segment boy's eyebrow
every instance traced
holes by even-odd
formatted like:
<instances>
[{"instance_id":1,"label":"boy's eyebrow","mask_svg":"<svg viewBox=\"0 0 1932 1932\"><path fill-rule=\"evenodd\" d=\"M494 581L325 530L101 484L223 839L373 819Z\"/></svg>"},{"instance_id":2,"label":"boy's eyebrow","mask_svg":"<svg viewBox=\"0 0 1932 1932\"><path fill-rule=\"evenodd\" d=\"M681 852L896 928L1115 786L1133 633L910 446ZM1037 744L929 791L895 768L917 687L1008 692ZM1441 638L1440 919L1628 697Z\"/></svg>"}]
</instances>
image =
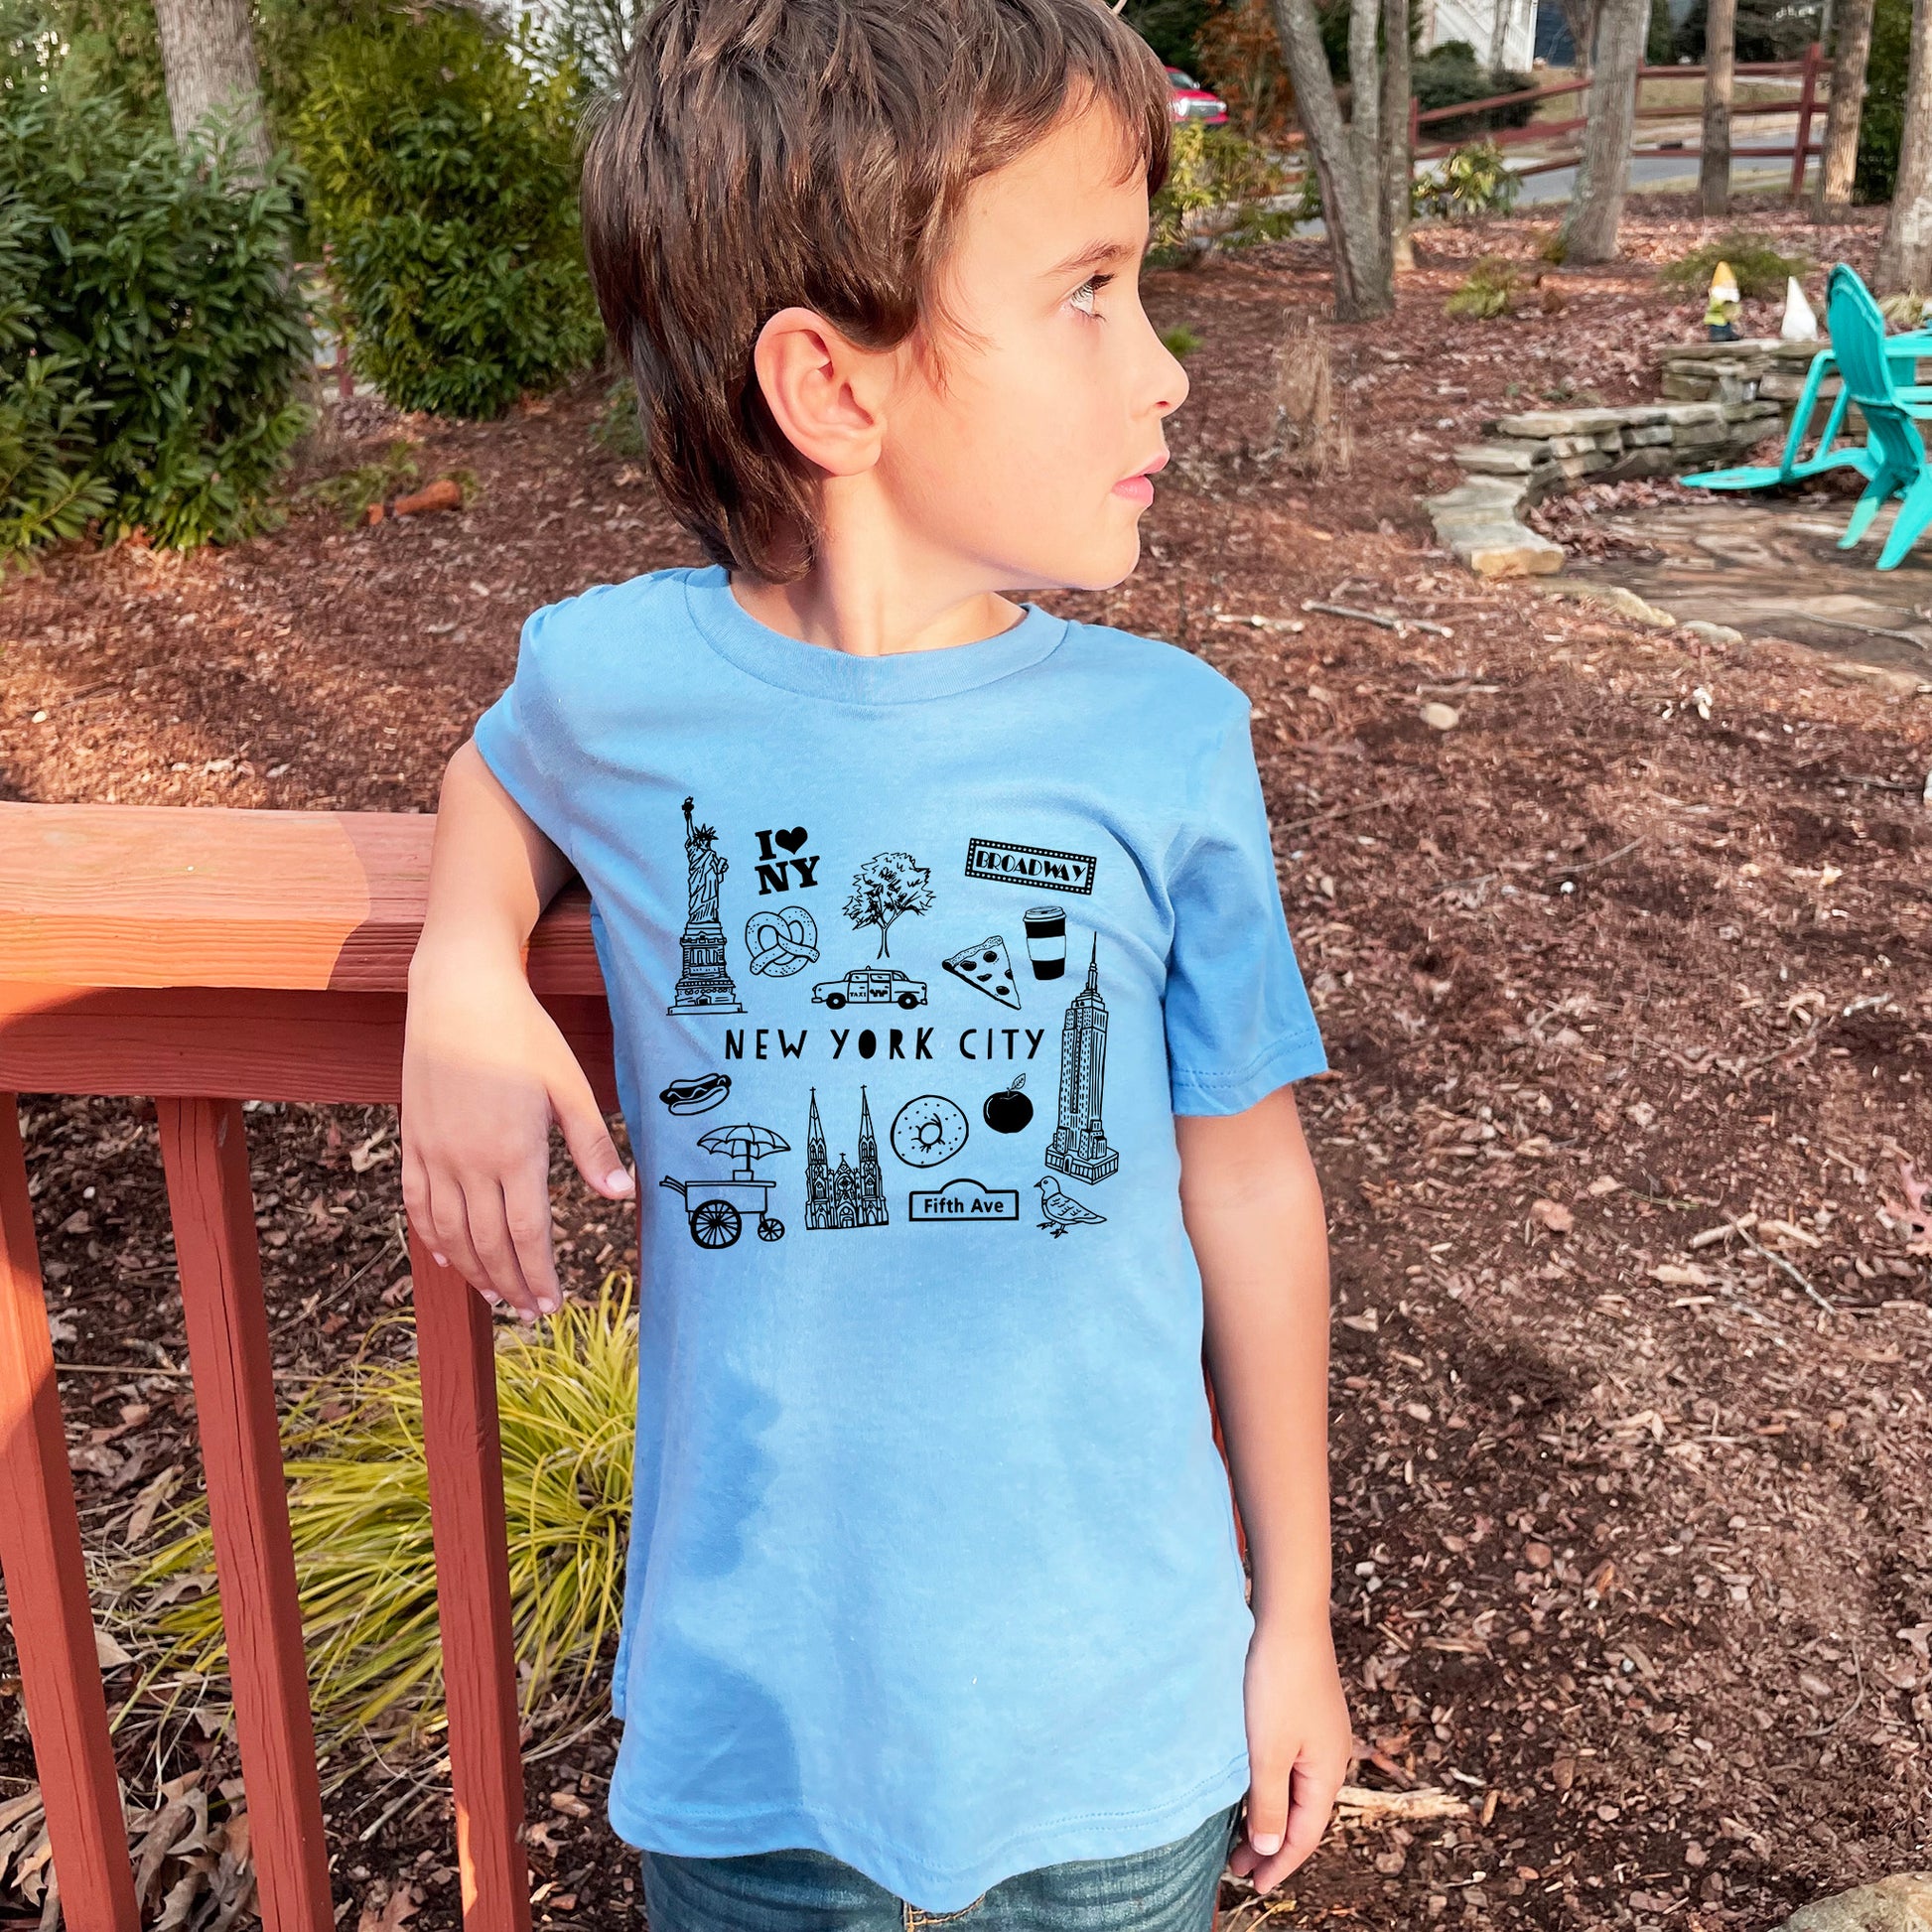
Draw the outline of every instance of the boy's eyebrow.
<instances>
[{"instance_id":1,"label":"boy's eyebrow","mask_svg":"<svg viewBox=\"0 0 1932 1932\"><path fill-rule=\"evenodd\" d=\"M1076 272L1095 270L1119 263L1137 261L1145 251L1145 244L1116 240L1094 241L1045 271L1043 279L1058 280Z\"/></svg>"}]
</instances>

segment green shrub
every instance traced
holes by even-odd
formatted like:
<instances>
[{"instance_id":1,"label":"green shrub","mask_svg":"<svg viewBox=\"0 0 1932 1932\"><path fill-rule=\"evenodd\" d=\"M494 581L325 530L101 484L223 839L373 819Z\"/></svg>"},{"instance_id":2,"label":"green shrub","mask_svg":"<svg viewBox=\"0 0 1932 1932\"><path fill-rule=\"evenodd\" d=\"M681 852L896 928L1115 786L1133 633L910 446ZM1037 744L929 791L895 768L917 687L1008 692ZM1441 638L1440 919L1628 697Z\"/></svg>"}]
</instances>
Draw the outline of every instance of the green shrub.
<instances>
[{"instance_id":1,"label":"green shrub","mask_svg":"<svg viewBox=\"0 0 1932 1932\"><path fill-rule=\"evenodd\" d=\"M1484 256L1476 262L1465 279L1445 303L1445 314L1453 318L1469 320L1490 320L1513 314L1517 299L1532 283L1518 265L1502 257Z\"/></svg>"},{"instance_id":2,"label":"green shrub","mask_svg":"<svg viewBox=\"0 0 1932 1932\"><path fill-rule=\"evenodd\" d=\"M0 373L0 555L16 556L95 522L110 540L141 528L156 546L184 547L241 536L271 518L270 489L308 418L292 394L312 352L308 324L286 268L295 219L289 178L277 168L264 184L235 186L223 142L191 161L116 95L80 95L62 72L33 66L17 44L0 41L0 183L6 183L0 294L7 349Z\"/></svg>"},{"instance_id":3,"label":"green shrub","mask_svg":"<svg viewBox=\"0 0 1932 1932\"><path fill-rule=\"evenodd\" d=\"M1708 287L1719 261L1729 264L1742 297L1782 296L1789 276L1804 277L1813 265L1806 256L1782 254L1770 237L1743 231L1732 231L1694 250L1660 271L1659 280L1665 286L1702 294Z\"/></svg>"},{"instance_id":4,"label":"green shrub","mask_svg":"<svg viewBox=\"0 0 1932 1932\"><path fill-rule=\"evenodd\" d=\"M432 13L404 29L374 34L345 29L324 38L315 61L311 93L293 125L299 153L312 178L311 221L331 246L355 364L396 406L466 417L499 416L524 391L548 388L590 359L601 337L579 241L571 76L540 77L518 62L512 45L483 21L466 14Z\"/></svg>"},{"instance_id":5,"label":"green shrub","mask_svg":"<svg viewBox=\"0 0 1932 1932\"><path fill-rule=\"evenodd\" d=\"M1287 171L1272 155L1231 128L1189 124L1174 129L1168 180L1153 201L1149 260L1156 268L1198 258L1206 247L1238 248L1290 234L1299 216L1295 208L1271 208L1264 205L1283 193Z\"/></svg>"},{"instance_id":6,"label":"green shrub","mask_svg":"<svg viewBox=\"0 0 1932 1932\"><path fill-rule=\"evenodd\" d=\"M70 358L37 352L37 332L44 319L25 293L34 278L31 255L45 243L43 223L11 191L0 202L0 367L8 371L0 381L0 572L44 544L79 535L89 520L105 513L111 499L105 483L92 474L93 422L99 411Z\"/></svg>"},{"instance_id":7,"label":"green shrub","mask_svg":"<svg viewBox=\"0 0 1932 1932\"><path fill-rule=\"evenodd\" d=\"M282 1423L297 1578L319 1732L326 1742L367 1728L419 1739L435 1731L441 1716L443 1671L418 1365L412 1358L359 1367L345 1383L320 1384ZM494 1355L508 1537L510 1603L526 1717L556 1691L578 1698L590 1688L604 1639L618 1628L630 1508L638 1343L627 1276L611 1277L596 1304L570 1303L540 1330L504 1333ZM223 1669L225 1645L206 1504L198 1502L169 1521L170 1541L115 1574L106 1606L110 1621L138 1633L140 1646L158 1669L207 1674Z\"/></svg>"},{"instance_id":8,"label":"green shrub","mask_svg":"<svg viewBox=\"0 0 1932 1932\"><path fill-rule=\"evenodd\" d=\"M1472 100L1524 91L1534 85L1531 76L1508 69L1485 69L1478 65L1472 48L1466 42L1449 41L1414 61L1411 86L1420 109L1425 112ZM1425 124L1421 131L1424 142L1458 141L1500 128L1526 126L1535 110L1535 102L1523 101L1507 106Z\"/></svg>"},{"instance_id":9,"label":"green shrub","mask_svg":"<svg viewBox=\"0 0 1932 1932\"><path fill-rule=\"evenodd\" d=\"M1203 339L1183 323L1161 333L1161 342L1176 358L1183 359L1197 351L1203 345Z\"/></svg>"},{"instance_id":10,"label":"green shrub","mask_svg":"<svg viewBox=\"0 0 1932 1932\"><path fill-rule=\"evenodd\" d=\"M1493 142L1484 141L1459 147L1414 181L1411 192L1412 211L1440 219L1456 220L1509 212L1521 191L1521 180L1506 166L1501 149Z\"/></svg>"},{"instance_id":11,"label":"green shrub","mask_svg":"<svg viewBox=\"0 0 1932 1932\"><path fill-rule=\"evenodd\" d=\"M1911 32L1911 0L1875 0L1854 185L1855 200L1867 204L1888 202L1894 190L1902 131Z\"/></svg>"}]
</instances>

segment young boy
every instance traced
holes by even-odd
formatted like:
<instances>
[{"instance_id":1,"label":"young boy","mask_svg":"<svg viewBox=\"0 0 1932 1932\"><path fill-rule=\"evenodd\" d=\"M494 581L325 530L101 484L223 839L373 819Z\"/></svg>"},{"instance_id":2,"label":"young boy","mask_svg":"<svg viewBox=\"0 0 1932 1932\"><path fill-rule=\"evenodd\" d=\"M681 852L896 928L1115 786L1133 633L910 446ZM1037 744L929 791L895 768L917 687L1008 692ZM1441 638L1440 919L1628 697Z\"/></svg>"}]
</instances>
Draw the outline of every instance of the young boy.
<instances>
[{"instance_id":1,"label":"young boy","mask_svg":"<svg viewBox=\"0 0 1932 1932\"><path fill-rule=\"evenodd\" d=\"M556 1120L588 1180L613 1199L632 1192L580 1071L522 978L521 948L542 907L573 870L587 882L614 1021L620 1096L645 1185L636 1492L616 1703L624 1725L610 1817L643 1856L654 1932L876 1932L968 1913L980 1926L1205 1932L1224 1863L1269 1889L1318 1842L1350 1748L1328 1623L1325 1244L1320 1199L1288 1083L1324 1065L1286 928L1242 693L1183 651L1008 601L1022 587L1105 588L1127 577L1185 377L1141 311L1136 276L1168 151L1169 87L1158 60L1095 0L659 0L586 165L587 243L608 328L635 370L657 486L713 562L589 591L528 620L514 682L449 767L411 998L404 1105L406 1199L418 1230L490 1299L532 1318L559 1306L549 1244L547 1130ZM1204 1342L1249 1544L1249 1595L1201 1374Z\"/></svg>"}]
</instances>

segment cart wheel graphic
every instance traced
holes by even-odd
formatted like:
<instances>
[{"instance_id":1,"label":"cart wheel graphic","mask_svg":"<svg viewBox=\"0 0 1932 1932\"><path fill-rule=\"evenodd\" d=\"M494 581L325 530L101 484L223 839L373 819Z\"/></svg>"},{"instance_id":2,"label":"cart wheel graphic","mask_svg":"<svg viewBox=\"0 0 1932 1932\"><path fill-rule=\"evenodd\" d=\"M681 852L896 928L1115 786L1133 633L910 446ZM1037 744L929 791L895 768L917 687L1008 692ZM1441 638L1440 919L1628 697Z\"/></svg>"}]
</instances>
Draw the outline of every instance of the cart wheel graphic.
<instances>
[{"instance_id":1,"label":"cart wheel graphic","mask_svg":"<svg viewBox=\"0 0 1932 1932\"><path fill-rule=\"evenodd\" d=\"M782 1238L784 1231L783 1223L776 1218L768 1215L760 1218L758 1231L759 1240L770 1242Z\"/></svg>"},{"instance_id":2,"label":"cart wheel graphic","mask_svg":"<svg viewBox=\"0 0 1932 1932\"><path fill-rule=\"evenodd\" d=\"M693 1239L701 1248L718 1249L732 1245L739 1239L742 1229L742 1220L738 1209L728 1201L714 1198L702 1201L691 1213L691 1230Z\"/></svg>"}]
</instances>

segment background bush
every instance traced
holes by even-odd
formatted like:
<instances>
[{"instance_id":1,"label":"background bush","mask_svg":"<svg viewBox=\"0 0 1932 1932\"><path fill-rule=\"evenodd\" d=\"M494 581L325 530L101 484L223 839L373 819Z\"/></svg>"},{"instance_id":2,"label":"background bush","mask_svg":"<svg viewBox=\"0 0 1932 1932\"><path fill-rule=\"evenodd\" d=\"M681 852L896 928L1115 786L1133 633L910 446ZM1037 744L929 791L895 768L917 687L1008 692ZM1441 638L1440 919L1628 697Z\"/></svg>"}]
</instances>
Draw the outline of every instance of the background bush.
<instances>
[{"instance_id":1,"label":"background bush","mask_svg":"<svg viewBox=\"0 0 1932 1932\"><path fill-rule=\"evenodd\" d=\"M1530 75L1506 69L1486 69L1478 64L1473 48L1467 42L1449 41L1415 59L1412 70L1412 88L1422 112L1472 100L1527 90L1534 84ZM1441 141L1462 142L1499 128L1526 126L1537 104L1527 101L1500 108L1425 124L1420 135L1425 144Z\"/></svg>"},{"instance_id":2,"label":"background bush","mask_svg":"<svg viewBox=\"0 0 1932 1932\"><path fill-rule=\"evenodd\" d=\"M1902 130L1912 14L1911 0L1875 0L1854 188L1855 200L1864 203L1889 202L1895 183Z\"/></svg>"},{"instance_id":3,"label":"background bush","mask_svg":"<svg viewBox=\"0 0 1932 1932\"><path fill-rule=\"evenodd\" d=\"M331 247L353 362L396 406L470 418L499 415L524 391L549 387L592 358L602 339L579 242L572 73L543 74L520 63L506 37L477 16L435 11L408 25L381 32L340 28L322 39L311 62L309 89L291 130L311 183L311 226Z\"/></svg>"},{"instance_id":4,"label":"background bush","mask_svg":"<svg viewBox=\"0 0 1932 1932\"><path fill-rule=\"evenodd\" d=\"M41 67L32 49L0 32L0 559L98 522L107 539L142 528L156 545L182 547L243 535L263 522L268 492L308 417L293 395L312 353L310 331L286 267L296 220L287 177L237 188L222 148L187 164L167 135L118 95L80 94L66 73Z\"/></svg>"}]
</instances>

